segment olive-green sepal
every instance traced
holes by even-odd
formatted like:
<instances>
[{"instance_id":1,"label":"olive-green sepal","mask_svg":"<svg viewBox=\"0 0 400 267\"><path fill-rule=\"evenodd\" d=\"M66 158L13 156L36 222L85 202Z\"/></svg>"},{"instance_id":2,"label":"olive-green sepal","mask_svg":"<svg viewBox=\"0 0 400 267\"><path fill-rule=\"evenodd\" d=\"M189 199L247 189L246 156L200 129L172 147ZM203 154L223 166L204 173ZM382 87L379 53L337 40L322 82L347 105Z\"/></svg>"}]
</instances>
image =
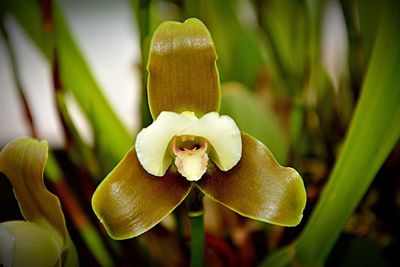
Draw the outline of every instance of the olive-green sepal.
<instances>
[{"instance_id":1,"label":"olive-green sepal","mask_svg":"<svg viewBox=\"0 0 400 267\"><path fill-rule=\"evenodd\" d=\"M101 221L110 236L115 239L125 239L137 236L145 232L158 223L175 209L186 197L192 188L191 184L177 174L169 171L162 177L157 177L147 173L139 163L135 150L131 148L122 160L102 182L96 190L92 199L92 206L95 213Z\"/></svg>"},{"instance_id":2,"label":"olive-green sepal","mask_svg":"<svg viewBox=\"0 0 400 267\"><path fill-rule=\"evenodd\" d=\"M150 48L149 57L147 68L149 72L148 85L148 98L150 110L154 120L162 111L172 111L178 113L186 111L192 111L199 117L209 112L218 111L220 106L220 94L219 76L216 64L217 55L210 34L207 29L201 21L192 17L183 23L169 21L161 24L154 33Z\"/></svg>"},{"instance_id":3,"label":"olive-green sepal","mask_svg":"<svg viewBox=\"0 0 400 267\"><path fill-rule=\"evenodd\" d=\"M302 215L306 202L306 194L303 182L299 174L293 168L283 167L277 163L271 152L261 142L247 134L242 133L242 157L238 164L230 170L225 172L215 168L196 184L205 195L244 216L254 219L274 224L285 226L295 226L301 221Z\"/></svg>"}]
</instances>

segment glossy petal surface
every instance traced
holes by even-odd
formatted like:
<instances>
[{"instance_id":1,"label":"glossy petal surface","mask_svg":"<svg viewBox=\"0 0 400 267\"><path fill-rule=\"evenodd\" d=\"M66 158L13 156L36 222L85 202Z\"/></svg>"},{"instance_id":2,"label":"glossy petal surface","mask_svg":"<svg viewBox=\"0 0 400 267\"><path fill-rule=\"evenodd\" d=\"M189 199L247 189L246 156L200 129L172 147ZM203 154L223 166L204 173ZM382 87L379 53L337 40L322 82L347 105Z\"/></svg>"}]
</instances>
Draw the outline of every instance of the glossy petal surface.
<instances>
[{"instance_id":1,"label":"glossy petal surface","mask_svg":"<svg viewBox=\"0 0 400 267\"><path fill-rule=\"evenodd\" d=\"M172 159L169 153L166 152L169 143L175 135L183 130L191 124L192 120L184 116L171 112L162 112L152 124L146 128L145 128L137 135L135 147L139 161L145 170L149 173L156 176L163 176L171 163Z\"/></svg>"},{"instance_id":2,"label":"glossy petal surface","mask_svg":"<svg viewBox=\"0 0 400 267\"><path fill-rule=\"evenodd\" d=\"M211 172L202 178L197 185L207 196L244 216L263 221L284 226L295 226L300 222L306 201L306 195L303 182L299 174L293 168L286 168L279 165L270 152L261 142L246 134L242 134L243 151L241 160L234 168L227 172L220 171L218 168L213 168Z\"/></svg>"},{"instance_id":3,"label":"glossy petal surface","mask_svg":"<svg viewBox=\"0 0 400 267\"><path fill-rule=\"evenodd\" d=\"M220 97L219 78L216 63L217 58L214 45L209 32L202 22L197 19L188 19L184 23L172 22L165 22L160 25L154 34L150 48L148 67L149 74L148 85L148 91L149 105L152 116L155 118L163 111L172 111L177 113L181 113L185 111L193 111L199 117L206 113L219 110L220 102Z\"/></svg>"},{"instance_id":4,"label":"glossy petal surface","mask_svg":"<svg viewBox=\"0 0 400 267\"><path fill-rule=\"evenodd\" d=\"M226 171L230 169L237 164L241 157L242 151L241 133L235 122L228 116L221 116L216 112L210 112L181 132L180 135L189 135L200 136L208 140L215 150L209 155L220 169Z\"/></svg>"},{"instance_id":5,"label":"glossy petal surface","mask_svg":"<svg viewBox=\"0 0 400 267\"><path fill-rule=\"evenodd\" d=\"M148 230L158 223L178 206L182 202L189 192L191 188L191 184L177 174L168 172L161 178L150 175L146 171L140 164L137 158L135 150L131 148L124 158L99 186L93 196L92 203L93 209L98 217L104 225L109 235L115 239L125 239L137 236Z\"/></svg>"}]
</instances>

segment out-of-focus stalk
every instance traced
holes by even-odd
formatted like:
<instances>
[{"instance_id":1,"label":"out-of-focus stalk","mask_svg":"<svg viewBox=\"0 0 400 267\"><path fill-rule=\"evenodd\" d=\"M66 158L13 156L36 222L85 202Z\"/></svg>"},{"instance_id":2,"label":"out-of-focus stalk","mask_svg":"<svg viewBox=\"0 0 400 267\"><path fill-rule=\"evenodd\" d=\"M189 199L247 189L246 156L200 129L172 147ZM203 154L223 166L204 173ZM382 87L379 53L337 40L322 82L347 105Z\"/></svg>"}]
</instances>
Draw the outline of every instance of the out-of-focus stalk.
<instances>
[{"instance_id":1,"label":"out-of-focus stalk","mask_svg":"<svg viewBox=\"0 0 400 267\"><path fill-rule=\"evenodd\" d=\"M61 200L69 218L71 219L88 248L101 266L105 267L114 265L113 261L108 251L104 245L101 236L80 205L78 200L65 180L62 172L54 156L50 151L45 169L46 178L53 182L55 191Z\"/></svg>"},{"instance_id":2,"label":"out-of-focus stalk","mask_svg":"<svg viewBox=\"0 0 400 267\"><path fill-rule=\"evenodd\" d=\"M9 57L12 70L12 74L14 79L18 94L23 104L23 108L25 117L28 123L30 131L30 135L35 138L37 138L37 132L35 126L34 119L24 92L23 87L18 70L15 52L14 48L11 44L9 36L7 31L4 25L4 18L0 16L0 31L5 43L6 47Z\"/></svg>"},{"instance_id":3,"label":"out-of-focus stalk","mask_svg":"<svg viewBox=\"0 0 400 267\"><path fill-rule=\"evenodd\" d=\"M142 90L142 94L140 106L141 116L141 120L142 126L146 126L152 123L152 119L148 108L147 93L146 89L147 87L147 72L146 65L148 58L148 53L150 42L150 0L131 0L131 5L133 10L133 14L136 19L136 22L138 27L140 47L141 49L141 61L140 65Z\"/></svg>"}]
</instances>

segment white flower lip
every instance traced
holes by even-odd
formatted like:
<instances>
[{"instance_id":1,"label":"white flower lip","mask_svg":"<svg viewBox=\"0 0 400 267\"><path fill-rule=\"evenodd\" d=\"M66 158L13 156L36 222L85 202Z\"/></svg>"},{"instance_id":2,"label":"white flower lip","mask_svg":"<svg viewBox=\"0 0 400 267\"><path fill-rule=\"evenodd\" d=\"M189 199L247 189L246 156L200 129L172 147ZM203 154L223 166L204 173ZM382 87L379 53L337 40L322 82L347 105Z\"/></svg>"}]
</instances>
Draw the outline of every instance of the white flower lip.
<instances>
[{"instance_id":1,"label":"white flower lip","mask_svg":"<svg viewBox=\"0 0 400 267\"><path fill-rule=\"evenodd\" d=\"M240 160L242 153L242 144L240 131L233 119L225 115L220 116L217 112L211 112L198 119L190 112L186 112L179 114L173 112L163 111L151 125L141 130L136 139L135 148L139 162L147 172L155 176L163 176L167 170L173 159L172 153L168 153L168 147L171 140L176 136L196 136L204 138L212 147L208 156L212 159L219 169L226 171L234 167Z\"/></svg>"},{"instance_id":2,"label":"white flower lip","mask_svg":"<svg viewBox=\"0 0 400 267\"><path fill-rule=\"evenodd\" d=\"M202 137L200 144L194 142L196 137L192 136L178 136L173 138L172 145L172 150L176 157L174 163L181 175L185 177L188 181L198 181L204 174L207 170L208 162L209 158L206 152L207 152L208 142ZM195 143L190 143L185 145L183 144L180 146L177 145L177 138L183 142L186 140L190 140Z\"/></svg>"}]
</instances>

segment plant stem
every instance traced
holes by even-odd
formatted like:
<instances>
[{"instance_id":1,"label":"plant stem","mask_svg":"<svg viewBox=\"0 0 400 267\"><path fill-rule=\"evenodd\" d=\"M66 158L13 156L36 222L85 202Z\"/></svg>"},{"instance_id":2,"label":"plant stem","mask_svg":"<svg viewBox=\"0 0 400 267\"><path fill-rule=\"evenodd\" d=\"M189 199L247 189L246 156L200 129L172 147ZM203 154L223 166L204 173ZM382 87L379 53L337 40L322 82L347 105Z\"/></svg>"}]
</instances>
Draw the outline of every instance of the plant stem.
<instances>
[{"instance_id":1,"label":"plant stem","mask_svg":"<svg viewBox=\"0 0 400 267\"><path fill-rule=\"evenodd\" d=\"M204 218L203 201L202 203L203 196L201 192L197 188L193 188L193 189L186 201L188 212L190 218L191 234L191 254L190 267L200 267L204 266L204 254L205 250L204 243Z\"/></svg>"},{"instance_id":2,"label":"plant stem","mask_svg":"<svg viewBox=\"0 0 400 267\"><path fill-rule=\"evenodd\" d=\"M191 259L190 266L193 267L199 267L203 266L204 256L204 228L203 213L197 216L190 217L191 231L192 232L191 239Z\"/></svg>"}]
</instances>

